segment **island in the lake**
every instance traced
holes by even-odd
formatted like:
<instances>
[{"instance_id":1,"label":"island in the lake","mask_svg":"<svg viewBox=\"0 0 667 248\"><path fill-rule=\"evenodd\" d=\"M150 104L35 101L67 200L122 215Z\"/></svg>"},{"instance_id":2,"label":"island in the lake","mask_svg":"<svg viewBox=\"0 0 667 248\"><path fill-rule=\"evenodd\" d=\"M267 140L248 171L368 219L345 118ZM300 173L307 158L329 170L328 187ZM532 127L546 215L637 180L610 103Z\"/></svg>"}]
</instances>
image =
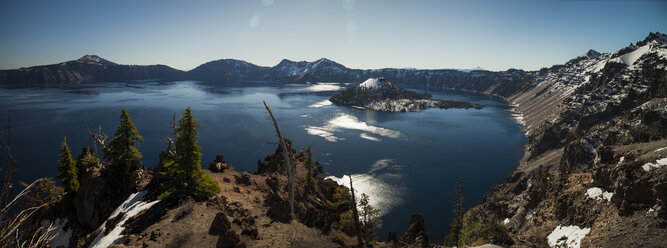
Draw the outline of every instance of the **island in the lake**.
<instances>
[{"instance_id":1,"label":"island in the lake","mask_svg":"<svg viewBox=\"0 0 667 248\"><path fill-rule=\"evenodd\" d=\"M331 97L330 101L335 104L358 107L376 111L397 112L420 111L431 108L474 108L481 109L483 106L461 101L452 101L448 100L432 99L430 94L426 93L420 93L406 90L399 86L382 77L377 78L370 78L360 84L345 90Z\"/></svg>"}]
</instances>

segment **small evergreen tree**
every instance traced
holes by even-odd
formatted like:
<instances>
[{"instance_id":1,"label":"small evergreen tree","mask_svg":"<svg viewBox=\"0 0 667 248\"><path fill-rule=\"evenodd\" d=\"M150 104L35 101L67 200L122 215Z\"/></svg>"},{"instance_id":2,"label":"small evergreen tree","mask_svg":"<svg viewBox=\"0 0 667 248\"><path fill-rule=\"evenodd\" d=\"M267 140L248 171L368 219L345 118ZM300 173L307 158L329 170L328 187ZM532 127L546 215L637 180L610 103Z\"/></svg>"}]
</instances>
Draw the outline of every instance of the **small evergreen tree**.
<instances>
[{"instance_id":1,"label":"small evergreen tree","mask_svg":"<svg viewBox=\"0 0 667 248\"><path fill-rule=\"evenodd\" d=\"M362 193L358 204L359 210L359 215L362 223L362 229L366 240L371 241L378 240L374 232L374 231L382 227L382 221L380 217L380 210L374 207L370 203L368 194Z\"/></svg>"},{"instance_id":2,"label":"small evergreen tree","mask_svg":"<svg viewBox=\"0 0 667 248\"><path fill-rule=\"evenodd\" d=\"M58 178L62 180L62 184L64 188L66 193L74 193L78 190L79 186L78 175L75 161L72 157L70 149L66 142L66 138L65 136L61 146L60 160L58 162L60 165L56 168L59 172Z\"/></svg>"},{"instance_id":3,"label":"small evergreen tree","mask_svg":"<svg viewBox=\"0 0 667 248\"><path fill-rule=\"evenodd\" d=\"M300 157L302 158L307 171L305 182L306 187L308 187L314 190L318 189L317 188L317 181L315 177L316 163L314 159L313 158L313 154L310 144L308 147L302 148L301 147L300 153L301 153Z\"/></svg>"},{"instance_id":4,"label":"small evergreen tree","mask_svg":"<svg viewBox=\"0 0 667 248\"><path fill-rule=\"evenodd\" d=\"M133 161L137 161L143 157L136 147L136 143L143 140L130 118L130 117L125 108L122 108L120 117L121 121L114 134L115 137L109 141L107 148L104 153L104 158L109 159L112 174L119 177L123 177L126 172L130 170Z\"/></svg>"},{"instance_id":5,"label":"small evergreen tree","mask_svg":"<svg viewBox=\"0 0 667 248\"><path fill-rule=\"evenodd\" d=\"M458 182L457 185L458 186L457 193L457 200L455 204L455 208L453 210L454 216L455 214L454 220L449 227L449 232L445 239L445 245L452 246L460 247L461 245L460 241L461 237L461 233L463 225L463 218L465 211L463 207L464 199L463 193L464 187L462 183Z\"/></svg>"},{"instance_id":6,"label":"small evergreen tree","mask_svg":"<svg viewBox=\"0 0 667 248\"><path fill-rule=\"evenodd\" d=\"M338 220L342 228L347 232L351 232L354 228L354 223L353 219L352 208L353 204L349 189L345 186L338 186L334 188L334 192L331 200L326 200L327 205L332 208L336 211Z\"/></svg>"},{"instance_id":7,"label":"small evergreen tree","mask_svg":"<svg viewBox=\"0 0 667 248\"><path fill-rule=\"evenodd\" d=\"M160 172L161 180L160 184L162 192L158 198L164 198L173 197L178 198L187 196L191 196L197 199L205 199L220 193L220 188L216 181L206 174L201 168L201 149L197 143L198 135L197 127L200 126L192 114L189 106L183 113L181 118L178 121L178 127L175 128L176 135L175 139L176 153L173 160L166 162L162 167Z\"/></svg>"}]
</instances>

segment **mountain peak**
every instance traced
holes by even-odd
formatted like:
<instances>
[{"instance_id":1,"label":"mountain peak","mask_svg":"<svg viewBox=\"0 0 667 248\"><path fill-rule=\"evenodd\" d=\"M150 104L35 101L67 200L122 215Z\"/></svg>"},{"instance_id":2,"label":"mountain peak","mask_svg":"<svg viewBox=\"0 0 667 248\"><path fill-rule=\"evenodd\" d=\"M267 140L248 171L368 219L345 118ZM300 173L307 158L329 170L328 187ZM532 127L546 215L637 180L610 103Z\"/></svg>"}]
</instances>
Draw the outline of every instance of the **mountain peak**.
<instances>
[{"instance_id":1,"label":"mountain peak","mask_svg":"<svg viewBox=\"0 0 667 248\"><path fill-rule=\"evenodd\" d=\"M649 43L647 42L655 41L659 42L663 44L667 44L667 35L663 34L664 33L656 32L657 33L650 32L648 36L644 39L644 43Z\"/></svg>"},{"instance_id":2,"label":"mountain peak","mask_svg":"<svg viewBox=\"0 0 667 248\"><path fill-rule=\"evenodd\" d=\"M601 54L598 52L592 49L591 49L584 55L587 56L589 58L594 59L598 58Z\"/></svg>"},{"instance_id":3,"label":"mountain peak","mask_svg":"<svg viewBox=\"0 0 667 248\"><path fill-rule=\"evenodd\" d=\"M373 88L382 88L386 85L390 85L393 84L383 77L378 77L380 78L370 78L360 84L359 83L359 87L368 89Z\"/></svg>"},{"instance_id":4,"label":"mountain peak","mask_svg":"<svg viewBox=\"0 0 667 248\"><path fill-rule=\"evenodd\" d=\"M111 62L96 55L84 55L76 61L84 63L92 63L104 65L115 65L115 63Z\"/></svg>"}]
</instances>

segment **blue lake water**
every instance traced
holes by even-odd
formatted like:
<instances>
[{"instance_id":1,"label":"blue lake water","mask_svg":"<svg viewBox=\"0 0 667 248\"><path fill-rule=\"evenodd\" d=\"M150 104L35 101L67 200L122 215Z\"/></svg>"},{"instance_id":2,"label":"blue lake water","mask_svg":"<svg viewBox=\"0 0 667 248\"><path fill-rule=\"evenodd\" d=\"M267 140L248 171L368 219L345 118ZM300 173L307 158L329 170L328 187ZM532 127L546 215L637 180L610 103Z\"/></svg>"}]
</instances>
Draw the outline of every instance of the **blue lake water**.
<instances>
[{"instance_id":1,"label":"blue lake water","mask_svg":"<svg viewBox=\"0 0 667 248\"><path fill-rule=\"evenodd\" d=\"M384 240L388 231L405 232L411 213L423 214L430 241L441 242L439 235L451 223L456 184L460 180L465 186L466 206L479 202L492 185L502 183L522 157L525 140L521 127L510 118L507 104L501 100L480 94L437 90L416 89L430 92L435 98L467 101L484 105L484 109L432 109L420 112L402 113L383 113L333 105L325 100L348 85L333 83L307 84L290 84L251 82L218 84L184 81L176 82L110 83L90 84L74 89L40 88L0 89L0 127L7 131L7 119L10 114L12 150L19 162L18 179L28 181L41 177L55 177L61 138L66 135L74 156L78 156L82 147L94 145L86 132L101 126L104 132L111 135L119 122L120 109L125 106L144 140L140 145L144 166L153 167L157 164L159 152L166 147L164 139L171 135L170 121L175 112L177 117L189 105L196 119L201 123L199 144L202 148L204 168L219 153L238 170L256 171L256 162L275 151L275 131L261 101L266 101L271 107L285 136L293 140L297 148L312 145L315 158L333 179L340 180L345 175L353 174L356 189L371 195L371 203L382 209L384 225L377 233Z\"/></svg>"}]
</instances>

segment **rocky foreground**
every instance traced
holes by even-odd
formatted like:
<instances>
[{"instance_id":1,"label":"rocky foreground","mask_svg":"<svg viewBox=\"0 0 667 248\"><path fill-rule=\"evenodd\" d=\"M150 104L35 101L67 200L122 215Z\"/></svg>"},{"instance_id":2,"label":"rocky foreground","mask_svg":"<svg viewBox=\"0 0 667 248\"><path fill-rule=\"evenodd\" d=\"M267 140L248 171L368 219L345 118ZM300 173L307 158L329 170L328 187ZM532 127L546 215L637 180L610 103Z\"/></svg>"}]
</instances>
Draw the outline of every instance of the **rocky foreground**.
<instances>
[{"instance_id":1,"label":"rocky foreground","mask_svg":"<svg viewBox=\"0 0 667 248\"><path fill-rule=\"evenodd\" d=\"M105 164L94 158L94 154L90 148L84 149L77 166L82 170L81 185L68 212L61 212L62 203L40 212L39 217L42 226L54 225L52 246L75 247L235 247L353 247L357 245L355 231L347 224L343 224L340 215L347 208L332 204L337 200L335 193L337 189L350 192L330 179L324 179L321 166L291 147L291 142L286 142L295 161L296 173L295 219L291 218L289 210L287 170L281 153L283 148L278 147L275 154L266 157L263 161L258 161L257 173L235 171L220 155L210 164L206 173L219 184L221 191L218 195L203 201L190 198L157 201L154 182L159 175L152 170L142 167L140 163L135 163L127 173L127 181L122 183L115 177L110 177ZM386 243L374 243L379 247L401 243L406 244L429 245L424 230L424 220L418 215L413 215L409 229L399 240L394 233L394 240Z\"/></svg>"}]
</instances>

